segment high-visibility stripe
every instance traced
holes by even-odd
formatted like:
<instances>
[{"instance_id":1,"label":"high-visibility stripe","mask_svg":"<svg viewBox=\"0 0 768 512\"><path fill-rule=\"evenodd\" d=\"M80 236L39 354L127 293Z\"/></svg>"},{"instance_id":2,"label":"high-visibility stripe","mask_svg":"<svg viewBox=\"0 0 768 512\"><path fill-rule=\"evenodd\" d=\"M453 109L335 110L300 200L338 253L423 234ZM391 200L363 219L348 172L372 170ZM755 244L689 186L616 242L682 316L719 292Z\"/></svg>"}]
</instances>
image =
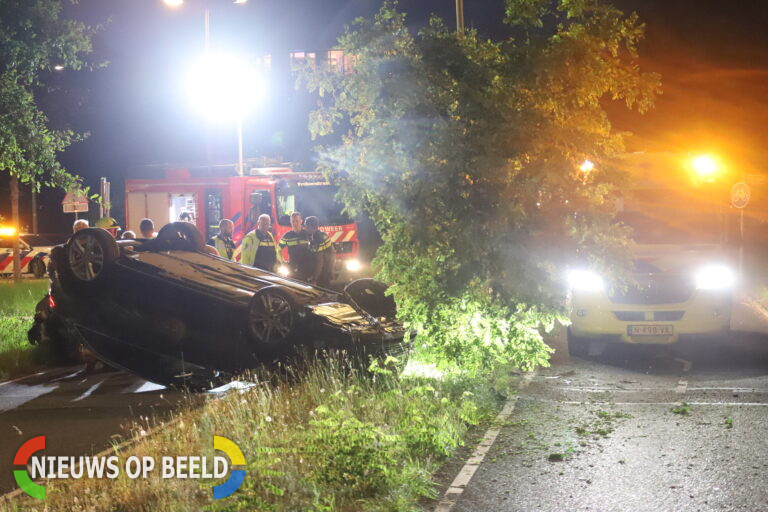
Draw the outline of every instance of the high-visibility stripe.
<instances>
[{"instance_id":1,"label":"high-visibility stripe","mask_svg":"<svg viewBox=\"0 0 768 512\"><path fill-rule=\"evenodd\" d=\"M342 231L337 231L330 234L329 237L332 242L336 242L342 236L344 232Z\"/></svg>"},{"instance_id":2,"label":"high-visibility stripe","mask_svg":"<svg viewBox=\"0 0 768 512\"><path fill-rule=\"evenodd\" d=\"M344 239L343 241L346 242L350 241L355 236L356 232L354 230L350 230L347 235Z\"/></svg>"},{"instance_id":3,"label":"high-visibility stripe","mask_svg":"<svg viewBox=\"0 0 768 512\"><path fill-rule=\"evenodd\" d=\"M280 245L281 247L286 246L308 245L309 245L309 241L307 240L290 240L286 241L282 239L281 238Z\"/></svg>"},{"instance_id":4,"label":"high-visibility stripe","mask_svg":"<svg viewBox=\"0 0 768 512\"><path fill-rule=\"evenodd\" d=\"M47 262L47 252L36 250L21 251L20 253L21 273L28 272L29 270L28 265L34 260L39 258L45 265ZM8 252L6 257L0 260L0 272L4 272L8 273L13 272L14 267L13 262L13 254Z\"/></svg>"}]
</instances>

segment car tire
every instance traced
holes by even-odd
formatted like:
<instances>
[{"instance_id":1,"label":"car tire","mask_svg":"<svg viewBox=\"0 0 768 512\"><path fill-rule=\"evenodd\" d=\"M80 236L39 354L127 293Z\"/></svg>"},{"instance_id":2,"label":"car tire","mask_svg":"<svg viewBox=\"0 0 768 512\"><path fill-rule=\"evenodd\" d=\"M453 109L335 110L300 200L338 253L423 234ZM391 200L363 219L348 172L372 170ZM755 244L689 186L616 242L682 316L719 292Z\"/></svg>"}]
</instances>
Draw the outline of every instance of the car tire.
<instances>
[{"instance_id":1,"label":"car tire","mask_svg":"<svg viewBox=\"0 0 768 512\"><path fill-rule=\"evenodd\" d=\"M285 348L288 341L296 329L298 308L296 302L288 292L277 286L270 286L257 291L248 304L248 331L251 337L260 348Z\"/></svg>"},{"instance_id":2,"label":"car tire","mask_svg":"<svg viewBox=\"0 0 768 512\"><path fill-rule=\"evenodd\" d=\"M584 338L576 336L568 328L567 335L567 339L568 349L569 355L582 357L587 355L589 350L590 345L590 341L588 338Z\"/></svg>"},{"instance_id":3,"label":"car tire","mask_svg":"<svg viewBox=\"0 0 768 512\"><path fill-rule=\"evenodd\" d=\"M70 238L65 246L64 263L63 267L67 281L82 289L96 289L102 284L111 264L119 257L119 249L112 235L106 230L99 228L87 228L79 231Z\"/></svg>"},{"instance_id":4,"label":"car tire","mask_svg":"<svg viewBox=\"0 0 768 512\"><path fill-rule=\"evenodd\" d=\"M205 244L202 235L195 225L188 222L179 221L167 224L160 229L154 243L164 250L203 251Z\"/></svg>"},{"instance_id":5,"label":"car tire","mask_svg":"<svg viewBox=\"0 0 768 512\"><path fill-rule=\"evenodd\" d=\"M41 258L36 258L30 262L29 267L30 271L35 278L39 279L45 277L46 268Z\"/></svg>"}]
</instances>

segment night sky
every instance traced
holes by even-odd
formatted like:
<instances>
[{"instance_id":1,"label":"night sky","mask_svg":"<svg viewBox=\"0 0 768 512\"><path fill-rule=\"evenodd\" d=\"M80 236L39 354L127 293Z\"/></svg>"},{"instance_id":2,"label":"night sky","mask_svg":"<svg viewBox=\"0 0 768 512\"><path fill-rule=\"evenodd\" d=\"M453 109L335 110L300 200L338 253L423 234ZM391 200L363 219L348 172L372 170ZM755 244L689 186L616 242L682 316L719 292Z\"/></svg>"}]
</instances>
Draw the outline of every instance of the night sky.
<instances>
[{"instance_id":1,"label":"night sky","mask_svg":"<svg viewBox=\"0 0 768 512\"><path fill-rule=\"evenodd\" d=\"M87 184L96 188L99 175L112 179L114 191L119 193L120 182L146 163L204 162L209 154L214 161L236 161L236 127L229 125L209 125L188 103L184 86L187 67L203 52L203 0L187 0L183 7L171 10L159 0L82 0L66 8L67 15L95 24L111 20L95 39L94 62L110 61L108 66L94 71L65 71L51 76L49 82L59 89L42 101L54 127L68 127L91 134L86 141L72 146L60 159L69 170L85 177ZM642 117L611 108L615 127L635 133L628 141L630 150L695 151L718 151L752 172L762 172L767 135L768 111L763 103L768 94L768 8L764 0L741 0L731 3L712 0L623 0L613 2L625 11L636 11L647 25L647 38L641 49L643 66L662 74L664 92L653 111ZM293 50L320 50L332 47L337 36L354 17L375 12L380 0L251 0L241 7L226 0L207 0L211 8L211 42L214 49L237 49L251 56L284 55ZM311 104L303 93L293 91L292 83L274 84L264 105L247 118L244 127L246 157L278 154L286 160L308 159L312 153L304 113ZM503 0L466 0L465 23L487 37L504 36ZM455 25L453 0L403 0L398 4L414 27L424 24L432 12L442 16L450 27ZM60 214L60 192L48 192L41 197L40 232L67 230L73 216ZM0 215L9 215L7 183L0 182ZM29 223L29 208L24 200L22 225Z\"/></svg>"}]
</instances>

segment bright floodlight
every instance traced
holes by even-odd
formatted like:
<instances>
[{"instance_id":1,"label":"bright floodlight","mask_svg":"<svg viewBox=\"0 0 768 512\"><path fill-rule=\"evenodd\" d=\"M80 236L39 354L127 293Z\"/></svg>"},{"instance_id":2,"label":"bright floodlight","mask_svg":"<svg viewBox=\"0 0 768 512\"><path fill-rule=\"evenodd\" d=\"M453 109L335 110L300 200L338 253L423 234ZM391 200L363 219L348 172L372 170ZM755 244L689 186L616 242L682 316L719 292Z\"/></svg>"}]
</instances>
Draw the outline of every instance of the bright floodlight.
<instances>
[{"instance_id":1,"label":"bright floodlight","mask_svg":"<svg viewBox=\"0 0 768 512\"><path fill-rule=\"evenodd\" d=\"M718 168L717 162L711 156L705 155L695 157L692 161L692 166L697 175L704 181L709 181L713 180Z\"/></svg>"},{"instance_id":2,"label":"bright floodlight","mask_svg":"<svg viewBox=\"0 0 768 512\"><path fill-rule=\"evenodd\" d=\"M585 173L588 173L595 169L593 168L595 167L593 162L589 160L585 160L580 166L580 170Z\"/></svg>"},{"instance_id":3,"label":"bright floodlight","mask_svg":"<svg viewBox=\"0 0 768 512\"><path fill-rule=\"evenodd\" d=\"M213 54L208 54L191 69L188 79L188 86L191 100L195 106L211 119L221 121L233 121L240 120L261 101L264 91L262 83L258 74L245 60L231 55Z\"/></svg>"},{"instance_id":4,"label":"bright floodlight","mask_svg":"<svg viewBox=\"0 0 768 512\"><path fill-rule=\"evenodd\" d=\"M167 5L172 7L176 7L181 5L183 4L183 0L163 0L163 2Z\"/></svg>"}]
</instances>

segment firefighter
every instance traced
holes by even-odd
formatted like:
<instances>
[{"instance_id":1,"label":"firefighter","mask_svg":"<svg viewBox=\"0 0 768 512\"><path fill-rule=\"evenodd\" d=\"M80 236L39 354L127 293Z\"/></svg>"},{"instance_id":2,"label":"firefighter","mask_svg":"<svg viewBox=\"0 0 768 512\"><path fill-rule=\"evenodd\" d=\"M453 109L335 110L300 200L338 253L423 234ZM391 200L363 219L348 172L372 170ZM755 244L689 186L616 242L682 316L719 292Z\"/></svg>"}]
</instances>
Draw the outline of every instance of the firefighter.
<instances>
[{"instance_id":1,"label":"firefighter","mask_svg":"<svg viewBox=\"0 0 768 512\"><path fill-rule=\"evenodd\" d=\"M314 256L315 262L314 271L310 279L310 282L326 288L330 287L335 263L335 250L329 236L324 232L319 230L319 221L317 217L313 216L309 216L305 221L305 227L310 235L310 248Z\"/></svg>"},{"instance_id":2,"label":"firefighter","mask_svg":"<svg viewBox=\"0 0 768 512\"><path fill-rule=\"evenodd\" d=\"M277 248L274 237L270 231L271 225L271 220L270 216L266 214L261 214L257 221L256 228L244 237L241 246L241 263L271 272L273 272L278 256Z\"/></svg>"},{"instance_id":3,"label":"firefighter","mask_svg":"<svg viewBox=\"0 0 768 512\"><path fill-rule=\"evenodd\" d=\"M115 238L117 238L117 233L121 228L117 223L115 219L109 216L105 216L97 220L94 226L98 228L102 228L107 230Z\"/></svg>"},{"instance_id":4,"label":"firefighter","mask_svg":"<svg viewBox=\"0 0 768 512\"><path fill-rule=\"evenodd\" d=\"M288 248L289 262L292 277L299 280L306 281L312 276L314 269L314 258L310 248L310 238L309 234L302 226L302 217L300 212L293 212L290 217L292 230L286 232L281 238L278 245L279 249L278 255L282 262L282 250L287 247Z\"/></svg>"},{"instance_id":5,"label":"firefighter","mask_svg":"<svg viewBox=\"0 0 768 512\"><path fill-rule=\"evenodd\" d=\"M219 233L208 240L207 245L211 246L215 248L219 256L226 259L232 260L233 255L235 248L235 244L232 238L232 236L234 225L232 221L228 219L222 219L219 224Z\"/></svg>"}]
</instances>

